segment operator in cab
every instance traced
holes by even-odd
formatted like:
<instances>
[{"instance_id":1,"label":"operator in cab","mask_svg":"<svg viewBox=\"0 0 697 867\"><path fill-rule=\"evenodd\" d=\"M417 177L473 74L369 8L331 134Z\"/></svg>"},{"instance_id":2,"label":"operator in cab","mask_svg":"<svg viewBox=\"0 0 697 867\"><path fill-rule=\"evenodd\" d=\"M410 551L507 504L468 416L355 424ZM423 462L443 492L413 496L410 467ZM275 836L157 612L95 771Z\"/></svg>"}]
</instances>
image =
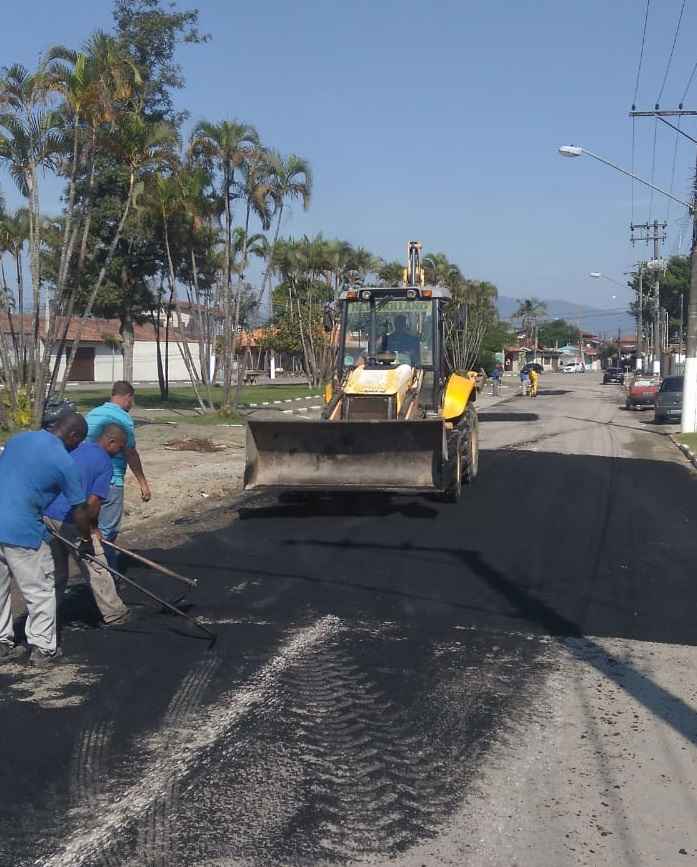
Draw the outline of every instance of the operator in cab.
<instances>
[{"instance_id":1,"label":"operator in cab","mask_svg":"<svg viewBox=\"0 0 697 867\"><path fill-rule=\"evenodd\" d=\"M389 351L409 355L412 366L420 366L420 341L418 337L410 333L407 326L407 317L402 314L397 314L394 318L394 331L388 334L383 335L382 342L382 351Z\"/></svg>"}]
</instances>

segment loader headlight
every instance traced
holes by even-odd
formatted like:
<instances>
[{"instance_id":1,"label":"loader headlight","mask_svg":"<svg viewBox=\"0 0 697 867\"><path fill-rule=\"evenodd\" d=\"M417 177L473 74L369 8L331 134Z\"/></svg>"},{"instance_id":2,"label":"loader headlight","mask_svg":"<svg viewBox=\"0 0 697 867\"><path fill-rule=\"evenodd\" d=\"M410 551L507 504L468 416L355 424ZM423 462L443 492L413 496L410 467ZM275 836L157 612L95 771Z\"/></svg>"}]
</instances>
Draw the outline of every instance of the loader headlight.
<instances>
[{"instance_id":1,"label":"loader headlight","mask_svg":"<svg viewBox=\"0 0 697 867\"><path fill-rule=\"evenodd\" d=\"M367 301L369 301L371 297L372 293L368 290L362 290L360 294L362 300Z\"/></svg>"},{"instance_id":2,"label":"loader headlight","mask_svg":"<svg viewBox=\"0 0 697 867\"><path fill-rule=\"evenodd\" d=\"M410 290L407 290L406 296L408 300L413 300L417 298L418 294L417 290L412 289L408 289Z\"/></svg>"}]
</instances>

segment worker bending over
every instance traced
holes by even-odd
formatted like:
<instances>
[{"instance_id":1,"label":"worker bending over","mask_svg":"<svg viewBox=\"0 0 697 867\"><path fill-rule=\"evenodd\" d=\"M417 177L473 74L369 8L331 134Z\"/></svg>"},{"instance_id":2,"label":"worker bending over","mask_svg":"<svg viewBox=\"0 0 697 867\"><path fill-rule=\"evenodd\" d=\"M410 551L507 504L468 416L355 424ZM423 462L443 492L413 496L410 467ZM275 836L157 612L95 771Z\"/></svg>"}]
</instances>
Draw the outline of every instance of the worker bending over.
<instances>
[{"instance_id":1,"label":"worker bending over","mask_svg":"<svg viewBox=\"0 0 697 867\"><path fill-rule=\"evenodd\" d=\"M115 424L110 424L104 427L96 442L84 441L71 455L81 477L82 489L92 529L92 546L95 559L101 561L103 565L79 557L74 550L55 538L51 542L51 550L54 558L56 592L59 610L69 575L69 564L71 552L79 566L82 577L89 584L105 625L110 626L123 624L128 621L129 611L117 593L112 576L106 569L106 560L101 543L101 535L97 528L101 506L108 496L112 475L112 458L124 449L127 441L127 435L123 428ZM74 511L62 493L46 510L45 514L49 524L57 533L69 542L79 542L80 533L74 521Z\"/></svg>"},{"instance_id":2,"label":"worker bending over","mask_svg":"<svg viewBox=\"0 0 697 867\"><path fill-rule=\"evenodd\" d=\"M112 476L108 495L100 510L99 529L104 539L108 541L115 541L119 532L123 514L124 500L124 483L127 465L132 470L140 486L142 501L149 502L151 494L136 445L135 428L130 412L134 404L135 391L132 385L124 380L113 383L111 400L95 408L87 415L88 429L88 438L95 442L108 424L117 424L125 431L127 439L124 448L112 456ZM107 557L110 565L115 565L117 558L112 550Z\"/></svg>"},{"instance_id":3,"label":"worker bending over","mask_svg":"<svg viewBox=\"0 0 697 867\"><path fill-rule=\"evenodd\" d=\"M47 541L49 534L42 518L46 508L61 492L73 511L73 520L81 539L90 540L90 523L78 469L68 454L83 441L87 433L87 424L80 414L71 412L59 417L51 432L45 430L21 433L11 438L0 456L0 662L19 658L27 653L27 648L16 643L13 626L10 580L12 576L26 603L28 613L25 630L31 665L46 666L57 659L56 600L53 557Z\"/></svg>"}]
</instances>

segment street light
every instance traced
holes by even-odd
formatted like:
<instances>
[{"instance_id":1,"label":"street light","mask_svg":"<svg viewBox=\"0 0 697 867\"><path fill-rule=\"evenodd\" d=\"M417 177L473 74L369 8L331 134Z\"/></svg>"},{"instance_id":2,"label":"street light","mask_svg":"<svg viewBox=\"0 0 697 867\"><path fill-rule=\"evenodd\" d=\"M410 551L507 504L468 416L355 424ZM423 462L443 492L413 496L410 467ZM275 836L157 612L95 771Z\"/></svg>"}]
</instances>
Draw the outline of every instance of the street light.
<instances>
[{"instance_id":1,"label":"street light","mask_svg":"<svg viewBox=\"0 0 697 867\"><path fill-rule=\"evenodd\" d=\"M658 187L638 176L624 169L612 162L582 147L578 146L567 145L559 147L559 154L566 157L577 157L585 155L589 156L598 161L613 168L621 173L634 179L654 190L688 208L694 214L694 205L676 197L663 189Z\"/></svg>"},{"instance_id":2,"label":"street light","mask_svg":"<svg viewBox=\"0 0 697 867\"><path fill-rule=\"evenodd\" d=\"M686 207L693 219L693 235L691 253L691 274L688 310L687 348L684 367L683 403L681 421L681 429L684 433L697 431L697 216L697 181L695 184L693 202L687 202L662 189L606 159L582 147L574 145L566 145L559 148L559 153L566 157L576 157L587 155Z\"/></svg>"},{"instance_id":3,"label":"street light","mask_svg":"<svg viewBox=\"0 0 697 867\"><path fill-rule=\"evenodd\" d=\"M592 278L600 279L604 279L620 287L625 288L625 284L603 273L599 272L590 272L589 275Z\"/></svg>"}]
</instances>

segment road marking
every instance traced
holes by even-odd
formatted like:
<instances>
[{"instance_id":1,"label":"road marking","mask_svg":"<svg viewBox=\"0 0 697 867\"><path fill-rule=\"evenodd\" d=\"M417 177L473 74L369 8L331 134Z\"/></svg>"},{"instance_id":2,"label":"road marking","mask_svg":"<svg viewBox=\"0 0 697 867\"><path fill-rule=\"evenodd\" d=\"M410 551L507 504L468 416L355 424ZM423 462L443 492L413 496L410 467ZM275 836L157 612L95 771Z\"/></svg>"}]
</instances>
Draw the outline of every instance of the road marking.
<instances>
[{"instance_id":1,"label":"road marking","mask_svg":"<svg viewBox=\"0 0 697 867\"><path fill-rule=\"evenodd\" d=\"M179 731L160 731L151 736L146 744L154 758L144 764L138 781L112 796L109 803L100 804L96 817L93 812L91 821L83 814L79 828L68 837L61 850L42 862L42 867L76 867L93 862L123 836L123 830L130 823L142 817L154 803L166 797L174 780L181 780L191 772L203 752L215 746L247 715L272 696L280 677L304 657L336 634L342 626L339 618L329 614L308 627L298 630L283 644L277 654L240 688L221 695L216 704L193 715ZM91 805L86 804L82 806L86 814Z\"/></svg>"}]
</instances>

